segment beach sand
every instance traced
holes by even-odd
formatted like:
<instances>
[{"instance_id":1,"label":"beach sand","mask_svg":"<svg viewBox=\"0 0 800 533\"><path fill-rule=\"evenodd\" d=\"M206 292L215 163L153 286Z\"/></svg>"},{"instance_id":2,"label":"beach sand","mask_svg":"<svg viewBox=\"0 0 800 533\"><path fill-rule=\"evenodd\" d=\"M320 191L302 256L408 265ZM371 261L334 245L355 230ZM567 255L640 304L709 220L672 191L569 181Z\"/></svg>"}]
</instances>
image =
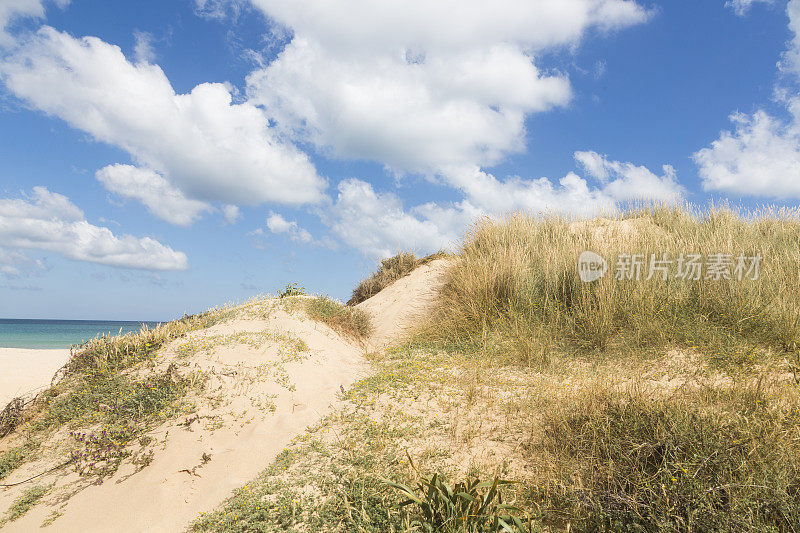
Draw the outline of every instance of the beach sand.
<instances>
[{"instance_id":1,"label":"beach sand","mask_svg":"<svg viewBox=\"0 0 800 533\"><path fill-rule=\"evenodd\" d=\"M69 357L69 349L34 349L0 348L0 410L14 397L21 396L36 392L49 385L53 376L58 369L66 363Z\"/></svg>"}]
</instances>

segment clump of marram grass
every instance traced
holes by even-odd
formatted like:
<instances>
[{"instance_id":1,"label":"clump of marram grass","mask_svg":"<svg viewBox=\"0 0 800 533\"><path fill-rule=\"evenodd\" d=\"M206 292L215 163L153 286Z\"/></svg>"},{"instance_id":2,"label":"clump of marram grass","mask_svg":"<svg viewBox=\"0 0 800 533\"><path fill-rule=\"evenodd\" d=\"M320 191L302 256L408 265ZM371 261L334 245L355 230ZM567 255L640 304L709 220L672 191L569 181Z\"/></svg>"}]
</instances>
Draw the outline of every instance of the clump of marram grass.
<instances>
[{"instance_id":1,"label":"clump of marram grass","mask_svg":"<svg viewBox=\"0 0 800 533\"><path fill-rule=\"evenodd\" d=\"M800 221L796 212L767 210L749 215L714 207L702 214L687 207L653 207L624 213L608 218L580 223L556 216L537 218L520 214L501 221L484 220L470 230L440 296L439 305L425 336L442 341L486 340L496 333L511 332L521 339L520 359L548 358L537 346L549 350L659 348L670 345L696 348L717 359L732 362L752 353L754 347L790 353L800 348ZM677 277L676 263L665 281L659 273L649 279L645 264L640 281L615 279L615 263L620 254L642 254L648 263L653 253L659 260L664 253L675 262L681 254L702 254L705 261L713 254L729 254L735 262L739 256L761 256L759 279L706 279L706 271L698 281ZM586 250L600 253L609 263L610 272L600 280L585 284L580 280L577 264L579 255Z\"/></svg>"},{"instance_id":2,"label":"clump of marram grass","mask_svg":"<svg viewBox=\"0 0 800 533\"><path fill-rule=\"evenodd\" d=\"M304 309L309 317L326 324L339 333L357 340L367 337L372 329L369 318L364 311L348 307L326 296L319 296L314 298L304 300Z\"/></svg>"},{"instance_id":3,"label":"clump of marram grass","mask_svg":"<svg viewBox=\"0 0 800 533\"><path fill-rule=\"evenodd\" d=\"M528 488L545 522L571 526L574 531L796 531L800 523L800 418L796 395L788 403L785 396L774 400L759 386L743 386L709 396L691 395L685 398L651 399L634 394L586 396L568 405L554 405L544 412L544 434L539 442L532 442L529 450L550 467L551 477L548 484Z\"/></svg>"},{"instance_id":4,"label":"clump of marram grass","mask_svg":"<svg viewBox=\"0 0 800 533\"><path fill-rule=\"evenodd\" d=\"M419 259L412 253L402 252L390 258L382 260L379 269L368 278L362 281L353 291L352 296L345 305L353 306L366 300L373 296L398 279L404 277L420 266L427 264L435 260L446 256L445 252L441 251Z\"/></svg>"}]
</instances>

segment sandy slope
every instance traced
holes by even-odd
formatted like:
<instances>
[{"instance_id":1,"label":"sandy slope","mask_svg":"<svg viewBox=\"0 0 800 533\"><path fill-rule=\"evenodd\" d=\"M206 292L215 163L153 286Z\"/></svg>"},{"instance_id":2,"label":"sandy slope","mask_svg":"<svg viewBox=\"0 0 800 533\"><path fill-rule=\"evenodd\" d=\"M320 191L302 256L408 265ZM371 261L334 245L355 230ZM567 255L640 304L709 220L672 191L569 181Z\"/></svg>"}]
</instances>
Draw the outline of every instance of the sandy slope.
<instances>
[{"instance_id":1,"label":"sandy slope","mask_svg":"<svg viewBox=\"0 0 800 533\"><path fill-rule=\"evenodd\" d=\"M438 291L444 282L446 273L452 260L447 258L433 261L416 269L406 276L396 281L374 296L356 306L370 315L374 329L368 343L371 349L380 349L398 340L413 327L417 325L419 320L426 315Z\"/></svg>"},{"instance_id":2,"label":"sandy slope","mask_svg":"<svg viewBox=\"0 0 800 533\"><path fill-rule=\"evenodd\" d=\"M49 385L55 372L66 363L69 357L69 349L34 349L0 348L0 410L13 398L34 393Z\"/></svg>"},{"instance_id":3,"label":"sandy slope","mask_svg":"<svg viewBox=\"0 0 800 533\"><path fill-rule=\"evenodd\" d=\"M186 421L186 417L165 424L152 433L156 440L153 463L132 476L133 466L124 467L105 484L88 486L70 498L62 508L60 500L67 491L81 486L82 480L70 470L38 479L35 484L45 485L56 481L57 488L27 514L3 528L4 532L36 530L55 509L63 513L51 527L60 532L182 531L201 511L211 511L231 494L232 489L242 486L270 464L292 437L321 418L337 402L340 387L347 387L365 371L361 348L344 340L325 325L276 309L264 320L237 320L194 333L192 337L196 344L217 347L185 357L176 357L176 349L185 344L187 339L176 340L159 359L162 366L174 361L182 373L198 370L206 371L210 377L206 393L196 399L200 418L185 427L177 424ZM27 463L2 482L12 483L42 471L52 462ZM0 492L0 513L8 507L31 483ZM309 348L293 356L291 348L301 338ZM204 464L203 453L212 458Z\"/></svg>"},{"instance_id":4,"label":"sandy slope","mask_svg":"<svg viewBox=\"0 0 800 533\"><path fill-rule=\"evenodd\" d=\"M195 333L173 342L158 355L158 365L162 370L173 362L183 376L199 370L209 377L204 390L194 398L199 418L185 417L165 423L152 432L153 463L136 473L132 465L125 465L102 485L91 485L67 468L17 487L0 490L0 516L29 486L55 484L55 488L24 516L6 526L2 531L23 532L37 530L52 513L60 513L51 528L60 532L167 532L184 530L201 512L214 510L221 502L271 464L292 438L317 421L339 403L341 387L346 389L369 369L363 357L365 345L344 339L326 326L309 319L280 300L268 300L237 314L239 318ZM377 349L397 339L427 312L448 266L448 260L439 260L418 269L359 306L373 317L375 331L366 348ZM63 451L21 466L1 483L13 483L44 471L64 458ZM308 349L297 351L299 339ZM11 445L0 440L0 450Z\"/></svg>"}]
</instances>

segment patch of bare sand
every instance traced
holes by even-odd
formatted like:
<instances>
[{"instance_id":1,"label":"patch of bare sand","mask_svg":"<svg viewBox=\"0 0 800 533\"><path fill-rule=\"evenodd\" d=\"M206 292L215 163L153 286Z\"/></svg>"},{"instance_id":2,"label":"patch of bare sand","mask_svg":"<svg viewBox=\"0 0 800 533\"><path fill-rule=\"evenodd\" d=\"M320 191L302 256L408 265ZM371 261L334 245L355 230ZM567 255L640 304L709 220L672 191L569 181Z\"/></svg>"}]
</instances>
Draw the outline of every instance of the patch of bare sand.
<instances>
[{"instance_id":1,"label":"patch of bare sand","mask_svg":"<svg viewBox=\"0 0 800 533\"><path fill-rule=\"evenodd\" d=\"M594 243L621 242L627 242L647 237L651 238L655 236L666 237L667 233L661 228L655 224L647 217L641 217L619 220L598 217L592 219L575 221L569 225L569 230L574 235L587 234Z\"/></svg>"},{"instance_id":2,"label":"patch of bare sand","mask_svg":"<svg viewBox=\"0 0 800 533\"><path fill-rule=\"evenodd\" d=\"M31 396L48 386L57 370L63 366L69 358L70 349L34 349L0 348L0 410L14 398L22 396Z\"/></svg>"},{"instance_id":3,"label":"patch of bare sand","mask_svg":"<svg viewBox=\"0 0 800 533\"><path fill-rule=\"evenodd\" d=\"M419 267L406 276L394 282L377 294L356 306L370 316L374 330L368 340L369 347L374 350L384 348L400 340L423 318L428 314L439 290L445 282L445 275L451 263L451 259L443 258Z\"/></svg>"},{"instance_id":4,"label":"patch of bare sand","mask_svg":"<svg viewBox=\"0 0 800 533\"><path fill-rule=\"evenodd\" d=\"M268 466L293 437L339 404L340 387L347 387L365 372L361 349L321 324L288 312L277 301L264 320L237 320L200 331L173 342L159 357L159 367L174 364L180 374L201 373L208 377L203 392L192 399L198 404L196 414L167 422L153 432L153 463L137 472L134 465L126 464L102 485L89 485L75 473L66 469L20 486L0 491L0 515L30 486L55 484L50 493L24 516L6 525L3 531L22 532L35 530L54 513L60 513L52 528L61 532L182 531L203 511L209 511ZM14 483L41 472L65 456L61 454L26 464L6 478L2 483ZM77 490L68 500L64 497Z\"/></svg>"}]
</instances>

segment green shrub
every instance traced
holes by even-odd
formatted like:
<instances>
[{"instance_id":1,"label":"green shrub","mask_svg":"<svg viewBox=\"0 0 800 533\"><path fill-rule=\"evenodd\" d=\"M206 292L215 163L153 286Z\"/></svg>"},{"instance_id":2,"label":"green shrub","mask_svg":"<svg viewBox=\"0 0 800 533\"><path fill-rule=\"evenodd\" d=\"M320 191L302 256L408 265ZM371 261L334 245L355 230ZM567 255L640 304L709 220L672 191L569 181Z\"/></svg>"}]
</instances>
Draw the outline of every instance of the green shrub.
<instances>
[{"instance_id":1,"label":"green shrub","mask_svg":"<svg viewBox=\"0 0 800 533\"><path fill-rule=\"evenodd\" d=\"M492 533L496 532L527 533L531 531L531 520L524 521L513 513L519 512L518 508L504 504L500 487L514 482L497 479L490 482L481 482L475 477L449 486L437 473L430 477L422 476L414 489L402 484L384 480L390 486L398 491L405 500L398 505L401 507L412 506L415 517L410 526L426 532L449 533Z\"/></svg>"},{"instance_id":2,"label":"green shrub","mask_svg":"<svg viewBox=\"0 0 800 533\"><path fill-rule=\"evenodd\" d=\"M284 289L278 291L278 296L282 299L288 297L305 295L306 293L304 287L300 287L295 283L291 283L286 285Z\"/></svg>"}]
</instances>

